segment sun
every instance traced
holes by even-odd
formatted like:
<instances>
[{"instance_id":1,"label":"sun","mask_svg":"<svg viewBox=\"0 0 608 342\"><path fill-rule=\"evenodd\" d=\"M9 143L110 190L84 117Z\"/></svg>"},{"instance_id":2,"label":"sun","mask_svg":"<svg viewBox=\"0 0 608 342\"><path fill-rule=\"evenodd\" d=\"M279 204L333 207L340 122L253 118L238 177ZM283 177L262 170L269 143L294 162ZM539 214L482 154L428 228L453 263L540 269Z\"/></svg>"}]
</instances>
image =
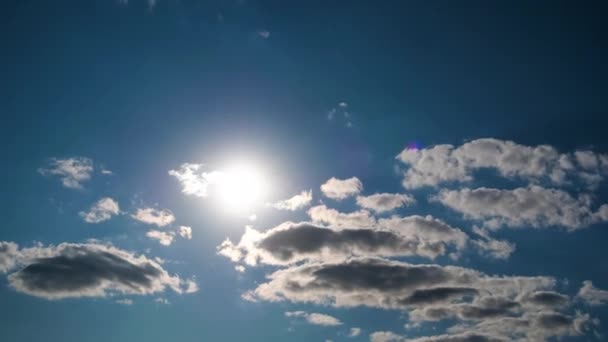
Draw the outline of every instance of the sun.
<instances>
[{"instance_id":1,"label":"sun","mask_svg":"<svg viewBox=\"0 0 608 342\"><path fill-rule=\"evenodd\" d=\"M222 171L217 182L217 189L223 208L235 212L243 212L252 211L258 204L262 202L267 189L266 183L260 171L251 165L238 163L230 166Z\"/></svg>"}]
</instances>

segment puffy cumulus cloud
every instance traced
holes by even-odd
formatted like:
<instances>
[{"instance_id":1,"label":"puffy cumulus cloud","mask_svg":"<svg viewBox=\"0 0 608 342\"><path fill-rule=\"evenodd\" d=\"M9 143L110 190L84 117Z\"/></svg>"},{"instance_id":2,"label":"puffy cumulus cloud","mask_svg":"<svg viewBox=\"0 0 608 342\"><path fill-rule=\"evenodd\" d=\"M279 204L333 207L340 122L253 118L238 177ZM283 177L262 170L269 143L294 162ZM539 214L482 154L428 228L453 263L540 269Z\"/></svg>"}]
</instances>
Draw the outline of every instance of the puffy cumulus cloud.
<instances>
[{"instance_id":1,"label":"puffy cumulus cloud","mask_svg":"<svg viewBox=\"0 0 608 342\"><path fill-rule=\"evenodd\" d=\"M107 197L102 198L92 205L88 212L83 211L78 214L83 218L85 222L92 223L99 223L110 219L111 217L120 213L119 204L114 199Z\"/></svg>"},{"instance_id":2,"label":"puffy cumulus cloud","mask_svg":"<svg viewBox=\"0 0 608 342\"><path fill-rule=\"evenodd\" d=\"M415 202L415 200L412 196L404 194L378 193L373 195L365 196L357 196L356 201L359 206L365 209L373 210L378 213L381 213L393 210L400 207L411 204Z\"/></svg>"},{"instance_id":3,"label":"puffy cumulus cloud","mask_svg":"<svg viewBox=\"0 0 608 342\"><path fill-rule=\"evenodd\" d=\"M178 230L178 232L181 237L189 240L192 239L192 228L188 226L180 226Z\"/></svg>"},{"instance_id":4,"label":"puffy cumulus cloud","mask_svg":"<svg viewBox=\"0 0 608 342\"><path fill-rule=\"evenodd\" d=\"M171 211L167 209L158 210L153 208L138 208L135 213L130 216L138 221L148 224L152 224L161 227L168 225L175 221L175 217Z\"/></svg>"},{"instance_id":5,"label":"puffy cumulus cloud","mask_svg":"<svg viewBox=\"0 0 608 342\"><path fill-rule=\"evenodd\" d=\"M362 331L361 328L355 327L351 327L348 334L348 337L356 337L360 335Z\"/></svg>"},{"instance_id":6,"label":"puffy cumulus cloud","mask_svg":"<svg viewBox=\"0 0 608 342\"><path fill-rule=\"evenodd\" d=\"M333 199L340 200L359 194L363 190L363 186L361 181L357 177L353 177L348 179L343 180L332 177L323 184L322 184L320 188L323 194L327 197Z\"/></svg>"},{"instance_id":7,"label":"puffy cumulus cloud","mask_svg":"<svg viewBox=\"0 0 608 342\"><path fill-rule=\"evenodd\" d=\"M310 303L343 307L365 306L388 309L401 309L406 308L412 310L434 306L465 305L473 298L481 309L504 298L505 302L515 301L517 297L552 288L555 284L555 279L548 277L489 276L477 271L461 267L426 264L416 265L402 262L371 258L352 258L341 262L321 263L311 263L294 266L276 271L268 276L269 280L243 296L248 300L279 301L287 301L299 303ZM471 315L475 314L476 309L471 307Z\"/></svg>"},{"instance_id":8,"label":"puffy cumulus cloud","mask_svg":"<svg viewBox=\"0 0 608 342\"><path fill-rule=\"evenodd\" d=\"M80 297L103 297L116 294L127 295L148 295L162 292L169 288L178 293L185 293L190 285L178 276L172 276L155 260L107 245L95 243L78 244L70 243L62 243L58 245L43 246L39 245L34 247L21 249L17 251L11 268L16 270L8 275L8 280L11 287L18 291L26 294L51 300Z\"/></svg>"},{"instance_id":9,"label":"puffy cumulus cloud","mask_svg":"<svg viewBox=\"0 0 608 342\"><path fill-rule=\"evenodd\" d=\"M72 157L65 159L61 159L51 158L48 167L39 169L38 172L45 175L59 176L64 187L75 189L82 189L82 183L90 179L94 169L92 160L84 157Z\"/></svg>"},{"instance_id":10,"label":"puffy cumulus cloud","mask_svg":"<svg viewBox=\"0 0 608 342\"><path fill-rule=\"evenodd\" d=\"M458 251L465 247L467 236L463 233L431 218L411 217L387 225L387 229L376 228L336 229L318 226L308 223L298 223L286 222L265 232L260 232L250 227L247 228L239 243L235 245L228 239L218 246L218 253L229 258L234 262L244 262L250 265L264 264L277 265L288 265L305 261L334 261L343 260L353 256L375 256L392 257L419 256L433 258L445 254L448 244Z\"/></svg>"},{"instance_id":11,"label":"puffy cumulus cloud","mask_svg":"<svg viewBox=\"0 0 608 342\"><path fill-rule=\"evenodd\" d=\"M171 231L165 231L151 230L146 233L146 236L152 239L158 240L160 244L164 246L168 246L171 245L174 239L175 235L175 233Z\"/></svg>"},{"instance_id":12,"label":"puffy cumulus cloud","mask_svg":"<svg viewBox=\"0 0 608 342\"><path fill-rule=\"evenodd\" d=\"M588 280L583 282L583 285L579 291L577 297L583 300L587 303L591 305L602 305L608 303L608 291L599 289L594 286L591 281Z\"/></svg>"},{"instance_id":13,"label":"puffy cumulus cloud","mask_svg":"<svg viewBox=\"0 0 608 342\"><path fill-rule=\"evenodd\" d=\"M403 185L407 188L418 188L424 186L435 186L445 182L467 182L472 180L474 171L483 168L494 169L502 176L509 178L517 177L529 181L546 181L559 185L564 185L574 181L582 182L590 186L594 186L608 174L608 155L598 154L591 151L580 151L566 154L560 153L553 147L548 145L530 146L521 145L514 142L490 138L473 140L457 147L449 144L437 145L422 149L405 148L396 158L407 167L404 173Z\"/></svg>"},{"instance_id":14,"label":"puffy cumulus cloud","mask_svg":"<svg viewBox=\"0 0 608 342\"><path fill-rule=\"evenodd\" d=\"M443 190L433 199L452 209L461 213L467 218L484 221L485 225L490 228L497 228L501 226L516 227L528 226L538 228L553 226L560 226L573 230L585 227L600 220L602 215L593 211L590 196L583 195L578 198L573 197L564 191L555 189L548 189L535 185L524 188L518 188L510 190L487 188L452 190Z\"/></svg>"},{"instance_id":15,"label":"puffy cumulus cloud","mask_svg":"<svg viewBox=\"0 0 608 342\"><path fill-rule=\"evenodd\" d=\"M217 170L208 172L202 170L204 164L184 163L177 169L168 171L169 175L176 177L182 186L182 192L188 195L192 195L200 197L207 197L209 194L211 186L218 183L223 178L223 173Z\"/></svg>"},{"instance_id":16,"label":"puffy cumulus cloud","mask_svg":"<svg viewBox=\"0 0 608 342\"><path fill-rule=\"evenodd\" d=\"M294 211L303 208L311 204L312 198L312 190L302 191L301 193L294 196L288 199L273 203L270 204L271 207L281 210L287 210Z\"/></svg>"},{"instance_id":17,"label":"puffy cumulus cloud","mask_svg":"<svg viewBox=\"0 0 608 342\"><path fill-rule=\"evenodd\" d=\"M310 313L303 311L291 311L289 312L285 312L285 317L296 318L301 318L305 319L309 323L314 325L327 326L338 326L344 324L340 320L332 316L324 314L318 313Z\"/></svg>"},{"instance_id":18,"label":"puffy cumulus cloud","mask_svg":"<svg viewBox=\"0 0 608 342\"><path fill-rule=\"evenodd\" d=\"M16 260L19 254L18 249L18 245L12 242L0 241L0 272L4 273L13 268L15 265Z\"/></svg>"},{"instance_id":19,"label":"puffy cumulus cloud","mask_svg":"<svg viewBox=\"0 0 608 342\"><path fill-rule=\"evenodd\" d=\"M318 223L326 224L333 227L348 227L353 228L374 226L376 224L376 220L368 210L360 210L349 213L343 213L323 205L312 207L307 212L312 221Z\"/></svg>"}]
</instances>

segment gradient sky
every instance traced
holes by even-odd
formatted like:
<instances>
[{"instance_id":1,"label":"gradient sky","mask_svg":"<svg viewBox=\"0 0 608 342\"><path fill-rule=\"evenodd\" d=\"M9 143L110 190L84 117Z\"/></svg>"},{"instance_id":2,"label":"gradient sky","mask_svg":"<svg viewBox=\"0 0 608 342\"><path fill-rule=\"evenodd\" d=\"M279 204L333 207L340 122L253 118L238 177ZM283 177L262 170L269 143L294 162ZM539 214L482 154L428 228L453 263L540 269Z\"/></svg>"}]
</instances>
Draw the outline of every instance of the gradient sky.
<instances>
[{"instance_id":1,"label":"gradient sky","mask_svg":"<svg viewBox=\"0 0 608 342\"><path fill-rule=\"evenodd\" d=\"M59 0L51 1L7 0L0 2L0 151L3 159L0 195L0 341L373 341L600 341L608 338L608 265L605 261L608 238L608 142L606 2L538 1L319 1Z\"/></svg>"}]
</instances>

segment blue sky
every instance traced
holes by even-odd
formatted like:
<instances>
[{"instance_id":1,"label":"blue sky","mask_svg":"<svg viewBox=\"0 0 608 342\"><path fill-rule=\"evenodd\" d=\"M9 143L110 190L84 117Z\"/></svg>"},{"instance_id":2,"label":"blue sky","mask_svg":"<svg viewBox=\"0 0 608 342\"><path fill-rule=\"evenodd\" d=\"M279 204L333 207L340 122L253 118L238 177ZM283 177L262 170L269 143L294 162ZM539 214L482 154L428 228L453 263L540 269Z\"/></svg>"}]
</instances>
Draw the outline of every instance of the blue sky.
<instances>
[{"instance_id":1,"label":"blue sky","mask_svg":"<svg viewBox=\"0 0 608 342\"><path fill-rule=\"evenodd\" d=\"M605 41L605 3L444 1L327 2L135 0L47 1L7 1L0 3L2 53L0 57L0 149L3 159L0 205L0 340L13 341L493 341L601 341L607 337L608 267L604 261L608 229L608 155L606 90L608 47Z\"/></svg>"}]
</instances>

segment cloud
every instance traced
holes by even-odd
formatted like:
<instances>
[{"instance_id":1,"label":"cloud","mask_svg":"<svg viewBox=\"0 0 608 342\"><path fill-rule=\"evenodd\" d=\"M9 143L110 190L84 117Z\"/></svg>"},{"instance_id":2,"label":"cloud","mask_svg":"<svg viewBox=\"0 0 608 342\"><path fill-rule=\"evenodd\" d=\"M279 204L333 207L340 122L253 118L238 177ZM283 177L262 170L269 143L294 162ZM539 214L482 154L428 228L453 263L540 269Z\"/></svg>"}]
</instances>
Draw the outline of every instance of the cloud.
<instances>
[{"instance_id":1,"label":"cloud","mask_svg":"<svg viewBox=\"0 0 608 342\"><path fill-rule=\"evenodd\" d=\"M448 244L459 250L465 247L466 235L432 218L412 217L387 225L387 229L372 228L346 229L334 229L318 226L308 223L298 223L286 222L265 232L260 232L252 228L247 228L239 243L235 245L228 239L218 246L218 253L229 258L234 262L244 262L250 265L264 264L277 265L288 265L305 261L334 261L343 260L353 256L376 256L391 257L420 256L432 259L445 254Z\"/></svg>"},{"instance_id":2,"label":"cloud","mask_svg":"<svg viewBox=\"0 0 608 342\"><path fill-rule=\"evenodd\" d=\"M461 213L467 218L484 221L485 225L490 228L497 228L501 226L514 227L528 227L540 228L552 226L560 226L572 230L585 227L600 220L599 214L593 212L591 205L591 198L585 195L575 198L562 190L548 189L533 185L528 187L509 190L487 188L452 190L444 190L432 199L454 210Z\"/></svg>"},{"instance_id":3,"label":"cloud","mask_svg":"<svg viewBox=\"0 0 608 342\"><path fill-rule=\"evenodd\" d=\"M374 211L378 213L381 213L393 210L399 207L405 206L414 203L415 199L411 196L402 194L378 193L373 195L365 196L357 196L356 201L359 206L365 209L369 209Z\"/></svg>"},{"instance_id":4,"label":"cloud","mask_svg":"<svg viewBox=\"0 0 608 342\"><path fill-rule=\"evenodd\" d=\"M181 237L189 240L192 239L192 228L188 226L180 226L178 232Z\"/></svg>"},{"instance_id":5,"label":"cloud","mask_svg":"<svg viewBox=\"0 0 608 342\"><path fill-rule=\"evenodd\" d=\"M172 223L175 219L175 217L171 211L166 209L159 210L152 208L138 208L135 214L132 214L131 217L141 222L148 224L152 224L162 227Z\"/></svg>"},{"instance_id":6,"label":"cloud","mask_svg":"<svg viewBox=\"0 0 608 342\"><path fill-rule=\"evenodd\" d=\"M357 177L353 177L348 179L343 180L332 177L323 184L322 184L320 188L324 195L329 198L337 200L341 200L351 196L357 195L359 193L363 190L363 186L361 182Z\"/></svg>"},{"instance_id":7,"label":"cloud","mask_svg":"<svg viewBox=\"0 0 608 342\"><path fill-rule=\"evenodd\" d=\"M269 205L275 208L281 210L287 210L294 211L303 208L311 204L312 198L312 190L302 191L301 193L294 196L288 199L277 202Z\"/></svg>"},{"instance_id":8,"label":"cloud","mask_svg":"<svg viewBox=\"0 0 608 342\"><path fill-rule=\"evenodd\" d=\"M417 338L412 339L401 336L392 332L384 331L375 332L370 335L370 341L373 342L505 342L508 340L488 335L472 333L452 334L446 334L437 336Z\"/></svg>"},{"instance_id":9,"label":"cloud","mask_svg":"<svg viewBox=\"0 0 608 342\"><path fill-rule=\"evenodd\" d=\"M215 171L207 172L201 171L203 164L185 163L180 166L179 169L168 171L169 175L176 177L182 186L182 192L188 195L192 195L200 197L206 197L209 195L210 187L215 184L221 181L223 174L221 171Z\"/></svg>"},{"instance_id":10,"label":"cloud","mask_svg":"<svg viewBox=\"0 0 608 342\"><path fill-rule=\"evenodd\" d=\"M111 198L105 197L99 200L93 204L88 212L81 211L79 214L84 220L85 222L92 223L99 223L110 219L114 215L118 215L120 212L119 206L117 202Z\"/></svg>"},{"instance_id":11,"label":"cloud","mask_svg":"<svg viewBox=\"0 0 608 342\"><path fill-rule=\"evenodd\" d=\"M168 288L177 293L188 292L183 288L188 286L188 282L183 280L178 276L172 276L156 261L147 257L122 250L112 246L95 243L76 244L72 243L62 243L58 245L43 246L39 245L34 247L21 249L14 255L11 269L17 270L8 275L9 285L17 291L26 294L51 300L82 297L104 297L116 294L127 295L148 295L163 292Z\"/></svg>"},{"instance_id":12,"label":"cloud","mask_svg":"<svg viewBox=\"0 0 608 342\"><path fill-rule=\"evenodd\" d=\"M5 273L9 270L13 268L15 265L16 260L19 254L18 249L18 245L12 242L0 241L0 272Z\"/></svg>"},{"instance_id":13,"label":"cloud","mask_svg":"<svg viewBox=\"0 0 608 342\"><path fill-rule=\"evenodd\" d=\"M489 276L477 271L461 267L426 264L413 264L374 258L353 258L348 260L338 262L312 263L294 266L276 271L268 276L268 281L245 294L244 299L276 302L285 301L345 307L364 306L387 309L403 309L428 308L430 304L436 305L440 304L451 305L468 303L467 298L473 297L479 305L466 309L471 312L501 298L512 302L519 296L549 289L555 285L555 279L546 277ZM419 291L429 291L437 288L450 294L425 293L421 295ZM445 288L471 288L459 292ZM473 296L473 290L477 290L477 295Z\"/></svg>"},{"instance_id":14,"label":"cloud","mask_svg":"<svg viewBox=\"0 0 608 342\"><path fill-rule=\"evenodd\" d=\"M353 327L349 329L348 337L356 337L360 335L362 331L360 328L356 327Z\"/></svg>"},{"instance_id":15,"label":"cloud","mask_svg":"<svg viewBox=\"0 0 608 342\"><path fill-rule=\"evenodd\" d=\"M263 39L267 39L269 38L271 33L269 31L265 30L259 30L257 33L259 37L261 37Z\"/></svg>"},{"instance_id":16,"label":"cloud","mask_svg":"<svg viewBox=\"0 0 608 342\"><path fill-rule=\"evenodd\" d=\"M295 317L304 319L309 323L314 325L327 326L338 326L344 324L340 320L332 316L324 314L318 313L310 313L303 311L292 311L290 312L285 312L285 317L295 318Z\"/></svg>"},{"instance_id":17,"label":"cloud","mask_svg":"<svg viewBox=\"0 0 608 342\"><path fill-rule=\"evenodd\" d=\"M591 281L588 280L583 282L583 285L579 291L577 297L583 300L590 305L595 305L593 306L608 304L608 291L599 289L594 286Z\"/></svg>"},{"instance_id":18,"label":"cloud","mask_svg":"<svg viewBox=\"0 0 608 342\"><path fill-rule=\"evenodd\" d=\"M121 299L114 301L118 304L129 306L133 305L133 303L134 303L132 299Z\"/></svg>"},{"instance_id":19,"label":"cloud","mask_svg":"<svg viewBox=\"0 0 608 342\"><path fill-rule=\"evenodd\" d=\"M513 142L490 138L473 140L457 147L450 145L436 145L425 149L405 148L396 158L407 167L403 174L403 186L408 189L426 186L435 186L447 182L468 182L473 180L475 170L483 169L492 169L497 171L499 175L508 178L518 178L534 182L545 181L558 185L566 185L573 181L580 182L592 187L596 185L608 174L608 155L603 155L588 151L580 151L566 154L560 153L553 147L548 145L530 146L521 145Z\"/></svg>"},{"instance_id":20,"label":"cloud","mask_svg":"<svg viewBox=\"0 0 608 342\"><path fill-rule=\"evenodd\" d=\"M171 231L168 232L155 230L151 230L146 233L147 237L158 240L160 244L164 246L168 246L171 245L174 239L175 235L175 233Z\"/></svg>"},{"instance_id":21,"label":"cloud","mask_svg":"<svg viewBox=\"0 0 608 342\"><path fill-rule=\"evenodd\" d=\"M349 213L341 213L324 205L320 205L310 208L307 213L314 222L319 223L327 224L333 227L348 227L353 228L374 226L377 222L368 210L361 210Z\"/></svg>"},{"instance_id":22,"label":"cloud","mask_svg":"<svg viewBox=\"0 0 608 342\"><path fill-rule=\"evenodd\" d=\"M78 189L82 189L82 183L89 180L94 169L92 160L84 157L71 157L73 158L59 159L54 158L50 159L49 166L46 168L41 168L37 171L43 175L48 175L57 176L61 179L63 186L67 188Z\"/></svg>"}]
</instances>

